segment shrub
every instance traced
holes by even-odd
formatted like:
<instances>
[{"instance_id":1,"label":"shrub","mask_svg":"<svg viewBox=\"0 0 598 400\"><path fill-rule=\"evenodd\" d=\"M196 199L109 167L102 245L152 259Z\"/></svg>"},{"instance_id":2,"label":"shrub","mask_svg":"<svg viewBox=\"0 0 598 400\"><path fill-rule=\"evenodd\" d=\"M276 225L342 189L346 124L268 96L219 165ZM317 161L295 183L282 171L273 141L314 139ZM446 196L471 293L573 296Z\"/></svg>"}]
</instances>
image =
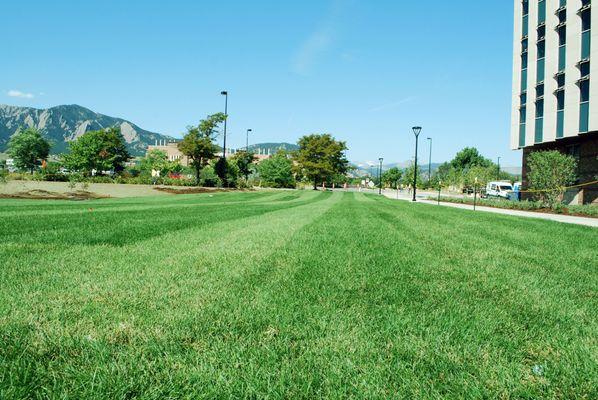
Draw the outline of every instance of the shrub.
<instances>
[{"instance_id":1,"label":"shrub","mask_svg":"<svg viewBox=\"0 0 598 400\"><path fill-rule=\"evenodd\" d=\"M555 209L560 202L566 186L571 185L576 179L576 172L577 165L576 161L572 156L563 154L558 151L555 150L551 151L544 151L532 152L527 158L529 170L528 176L529 184L529 188L537 193L537 197L548 207Z\"/></svg>"}]
</instances>

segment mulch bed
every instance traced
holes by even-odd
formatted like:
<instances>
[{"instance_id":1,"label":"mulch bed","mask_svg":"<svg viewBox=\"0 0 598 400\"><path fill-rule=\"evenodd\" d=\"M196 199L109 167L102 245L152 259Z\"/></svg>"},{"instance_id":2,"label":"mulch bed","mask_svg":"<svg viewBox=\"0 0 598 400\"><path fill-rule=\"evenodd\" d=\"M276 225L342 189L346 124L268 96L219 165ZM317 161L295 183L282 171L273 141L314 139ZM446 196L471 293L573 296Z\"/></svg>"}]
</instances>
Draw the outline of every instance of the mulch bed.
<instances>
[{"instance_id":1,"label":"mulch bed","mask_svg":"<svg viewBox=\"0 0 598 400\"><path fill-rule=\"evenodd\" d=\"M8 194L0 193L0 198L11 199L28 199L51 200L73 200L77 201L84 200L108 198L111 196L108 196L82 190L63 193L48 191L44 190L36 189L32 190Z\"/></svg>"}]
</instances>

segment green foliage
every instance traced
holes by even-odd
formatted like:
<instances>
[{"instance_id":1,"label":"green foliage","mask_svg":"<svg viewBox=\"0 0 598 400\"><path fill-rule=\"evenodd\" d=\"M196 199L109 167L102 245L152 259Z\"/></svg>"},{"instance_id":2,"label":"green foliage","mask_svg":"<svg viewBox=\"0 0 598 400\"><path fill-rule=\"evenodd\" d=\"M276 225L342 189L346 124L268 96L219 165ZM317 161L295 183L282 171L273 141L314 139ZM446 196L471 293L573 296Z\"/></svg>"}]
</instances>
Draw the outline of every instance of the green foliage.
<instances>
[{"instance_id":1,"label":"green foliage","mask_svg":"<svg viewBox=\"0 0 598 400\"><path fill-rule=\"evenodd\" d=\"M294 188L296 185L295 179L293 173L293 164L288 152L284 151L279 151L270 158L262 161L258 164L258 171L264 185L277 188Z\"/></svg>"},{"instance_id":2,"label":"green foliage","mask_svg":"<svg viewBox=\"0 0 598 400\"><path fill-rule=\"evenodd\" d=\"M509 174L504 172L498 173L498 165L481 155L477 149L468 147L460 151L453 160L444 163L440 165L432 179L435 187L441 180L442 186L467 187L473 187L476 177L478 180L478 187L484 186L488 181L501 180L512 181L514 177Z\"/></svg>"},{"instance_id":3,"label":"green foliage","mask_svg":"<svg viewBox=\"0 0 598 400\"><path fill-rule=\"evenodd\" d=\"M246 182L249 176L252 172L253 167L254 163L257 159L253 152L243 151L236 152L232 159L236 165L238 169L240 174L245 177Z\"/></svg>"},{"instance_id":4,"label":"green foliage","mask_svg":"<svg viewBox=\"0 0 598 400\"><path fill-rule=\"evenodd\" d=\"M151 175L152 170L155 171L159 171L161 177L167 176L170 173L180 173L183 168L178 160L176 161L169 161L168 158L167 153L158 149L153 149L148 151L145 157L141 159L140 168L141 172L147 175Z\"/></svg>"},{"instance_id":5,"label":"green foliage","mask_svg":"<svg viewBox=\"0 0 598 400\"><path fill-rule=\"evenodd\" d=\"M190 163L195 170L197 185L201 180L200 176L201 170L207 166L211 160L215 158L218 148L214 142L218 133L218 126L225 121L226 117L223 113L216 113L201 121L197 127L188 127L188 130L182 141L178 145L178 149L190 159Z\"/></svg>"},{"instance_id":6,"label":"green foliage","mask_svg":"<svg viewBox=\"0 0 598 400\"><path fill-rule=\"evenodd\" d=\"M503 199L487 199L478 198L476 201L478 205L496 208L498 208L525 211L545 211L547 208L545 203L541 201L511 201ZM551 211L558 213L591 217L598 217L598 207L594 205L564 205L560 203ZM441 196L441 202L460 204L468 204L473 205L474 199L470 197L455 197ZM437 196L433 196L428 198L430 200L437 201Z\"/></svg>"},{"instance_id":7,"label":"green foliage","mask_svg":"<svg viewBox=\"0 0 598 400\"><path fill-rule=\"evenodd\" d=\"M336 141L330 134L314 134L301 137L298 142L299 150L294 152L295 170L298 174L312 182L315 190L319 183L328 181L338 174L344 174L347 172L349 165L344 153L347 148L346 143L341 141Z\"/></svg>"},{"instance_id":8,"label":"green foliage","mask_svg":"<svg viewBox=\"0 0 598 400\"><path fill-rule=\"evenodd\" d=\"M561 197L565 190L565 187L574 183L576 179L577 162L573 157L554 150L555 151L541 151L533 152L528 155L527 161L529 172L527 176L529 181L529 189L536 191L539 198L545 205L554 208L560 203Z\"/></svg>"},{"instance_id":9,"label":"green foliage","mask_svg":"<svg viewBox=\"0 0 598 400\"><path fill-rule=\"evenodd\" d=\"M94 131L88 131L75 140L69 143L70 152L64 156L63 161L65 166L72 171L80 172L87 176L91 176L94 169L99 175L104 171L110 171L119 172L124 169L124 163L128 161L131 157L126 147L125 141L119 129L114 127L109 129Z\"/></svg>"},{"instance_id":10,"label":"green foliage","mask_svg":"<svg viewBox=\"0 0 598 400\"><path fill-rule=\"evenodd\" d=\"M396 189L401 180L403 173L399 168L393 167L383 172L382 177L382 181L385 186L391 188Z\"/></svg>"},{"instance_id":11,"label":"green foliage","mask_svg":"<svg viewBox=\"0 0 598 400\"><path fill-rule=\"evenodd\" d=\"M8 155L14 159L15 166L19 169L29 170L31 174L39 163L48 157L50 151L51 145L42 135L40 131L34 128L28 128L23 130L20 130L11 137L8 144Z\"/></svg>"},{"instance_id":12,"label":"green foliage","mask_svg":"<svg viewBox=\"0 0 598 400\"><path fill-rule=\"evenodd\" d=\"M463 171L473 167L488 167L492 166L492 162L488 159L482 156L476 148L467 147L457 153L453 160L450 163L451 167L458 171Z\"/></svg>"},{"instance_id":13,"label":"green foliage","mask_svg":"<svg viewBox=\"0 0 598 400\"><path fill-rule=\"evenodd\" d=\"M412 164L403 171L401 179L401 183L405 186L413 186L415 170L415 166ZM417 172L417 181L416 183L418 188L423 187L424 183L421 166L418 165Z\"/></svg>"}]
</instances>

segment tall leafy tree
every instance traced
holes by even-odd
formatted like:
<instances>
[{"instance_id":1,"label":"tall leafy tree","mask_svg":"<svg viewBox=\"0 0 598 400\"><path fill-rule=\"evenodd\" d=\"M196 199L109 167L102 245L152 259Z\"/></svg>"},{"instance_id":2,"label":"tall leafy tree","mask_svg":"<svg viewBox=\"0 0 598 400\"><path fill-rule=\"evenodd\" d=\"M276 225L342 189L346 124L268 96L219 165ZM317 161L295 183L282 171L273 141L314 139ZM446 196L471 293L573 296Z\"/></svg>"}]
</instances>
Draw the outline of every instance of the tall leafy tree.
<instances>
[{"instance_id":1,"label":"tall leafy tree","mask_svg":"<svg viewBox=\"0 0 598 400\"><path fill-rule=\"evenodd\" d=\"M288 153L282 150L273 155L272 157L261 161L258 165L258 171L261 179L269 186L281 188L295 188L295 181L293 171L293 164Z\"/></svg>"},{"instance_id":2,"label":"tall leafy tree","mask_svg":"<svg viewBox=\"0 0 598 400\"><path fill-rule=\"evenodd\" d=\"M245 151L239 151L233 156L233 160L236 164L239 170L239 173L244 176L247 181L248 177L251 172L251 167L256 159L256 158L253 152Z\"/></svg>"},{"instance_id":3,"label":"tall leafy tree","mask_svg":"<svg viewBox=\"0 0 598 400\"><path fill-rule=\"evenodd\" d=\"M328 181L338 174L345 174L349 168L349 163L345 156L344 151L348 149L345 142L335 140L330 134L314 134L301 137L298 142L299 148L294 154L295 168L297 173L312 182L315 190L320 182Z\"/></svg>"},{"instance_id":4,"label":"tall leafy tree","mask_svg":"<svg viewBox=\"0 0 598 400\"><path fill-rule=\"evenodd\" d=\"M400 183L402 175L402 171L398 168L394 167L389 169L382 174L382 182L386 185L392 188L396 189L398 184Z\"/></svg>"},{"instance_id":5,"label":"tall leafy tree","mask_svg":"<svg viewBox=\"0 0 598 400\"><path fill-rule=\"evenodd\" d=\"M467 147L457 153L454 159L450 163L452 167L459 171L463 171L475 166L482 167L488 167L492 166L492 162L488 159L482 156L476 148L471 147Z\"/></svg>"},{"instance_id":6,"label":"tall leafy tree","mask_svg":"<svg viewBox=\"0 0 598 400\"><path fill-rule=\"evenodd\" d=\"M530 189L536 191L537 195L544 204L550 207L555 208L560 203L561 197L565 190L565 187L574 183L577 178L576 173L577 167L577 163L574 157L555 151L541 151L533 152L527 156L527 162L529 170L527 177Z\"/></svg>"},{"instance_id":7,"label":"tall leafy tree","mask_svg":"<svg viewBox=\"0 0 598 400\"><path fill-rule=\"evenodd\" d=\"M124 164L132 158L127 150L124 138L119 128L113 127L107 129L95 131L88 131L75 140L69 143L70 152L64 156L64 163L66 167L74 171L82 172L87 175L92 174L93 170L98 172L107 171L121 172L124 168Z\"/></svg>"},{"instance_id":8,"label":"tall leafy tree","mask_svg":"<svg viewBox=\"0 0 598 400\"><path fill-rule=\"evenodd\" d=\"M226 118L225 113L216 113L201 121L197 127L188 127L188 131L181 142L178 145L178 149L191 160L191 165L195 170L197 183L199 186L201 171L211 160L215 158L218 148L214 142L218 134L218 127Z\"/></svg>"},{"instance_id":9,"label":"tall leafy tree","mask_svg":"<svg viewBox=\"0 0 598 400\"><path fill-rule=\"evenodd\" d=\"M32 174L37 165L48 157L50 151L51 145L42 135L40 131L34 128L29 128L20 130L11 137L8 144L8 153L10 157L14 159L14 163L17 168L29 170Z\"/></svg>"}]
</instances>

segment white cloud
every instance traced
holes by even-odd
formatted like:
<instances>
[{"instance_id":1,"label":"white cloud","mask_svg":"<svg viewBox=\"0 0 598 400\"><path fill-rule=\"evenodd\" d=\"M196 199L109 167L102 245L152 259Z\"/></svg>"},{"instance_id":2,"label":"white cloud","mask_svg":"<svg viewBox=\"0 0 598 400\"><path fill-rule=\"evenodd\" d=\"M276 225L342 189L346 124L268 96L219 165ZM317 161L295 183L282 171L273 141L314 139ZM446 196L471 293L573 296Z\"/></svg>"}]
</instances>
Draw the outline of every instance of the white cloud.
<instances>
[{"instance_id":1,"label":"white cloud","mask_svg":"<svg viewBox=\"0 0 598 400\"><path fill-rule=\"evenodd\" d=\"M300 75L308 75L321 56L325 54L333 44L338 34L338 28L342 11L347 7L347 0L333 0L331 9L328 14L316 29L310 33L293 55L291 62L291 67L292 71Z\"/></svg>"},{"instance_id":2,"label":"white cloud","mask_svg":"<svg viewBox=\"0 0 598 400\"><path fill-rule=\"evenodd\" d=\"M15 89L7 91L7 95L10 97L13 97L27 99L33 99L35 96L33 94L29 93L25 93L18 90L13 90Z\"/></svg>"}]
</instances>

